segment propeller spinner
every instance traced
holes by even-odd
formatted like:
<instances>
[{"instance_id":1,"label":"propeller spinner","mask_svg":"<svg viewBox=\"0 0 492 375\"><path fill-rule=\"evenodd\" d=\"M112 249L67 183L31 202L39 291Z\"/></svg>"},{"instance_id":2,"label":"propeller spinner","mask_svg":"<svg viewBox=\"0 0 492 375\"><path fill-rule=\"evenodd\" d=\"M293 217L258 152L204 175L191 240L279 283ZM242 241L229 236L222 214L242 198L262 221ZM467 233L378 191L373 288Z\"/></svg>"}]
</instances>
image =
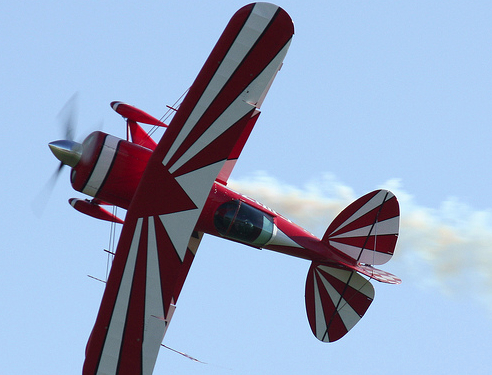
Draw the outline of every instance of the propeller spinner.
<instances>
[{"instance_id":1,"label":"propeller spinner","mask_svg":"<svg viewBox=\"0 0 492 375\"><path fill-rule=\"evenodd\" d=\"M79 161L82 155L82 144L71 140L58 140L49 143L48 145L50 149L57 159L60 160L63 165L67 165L71 167L75 167Z\"/></svg>"}]
</instances>

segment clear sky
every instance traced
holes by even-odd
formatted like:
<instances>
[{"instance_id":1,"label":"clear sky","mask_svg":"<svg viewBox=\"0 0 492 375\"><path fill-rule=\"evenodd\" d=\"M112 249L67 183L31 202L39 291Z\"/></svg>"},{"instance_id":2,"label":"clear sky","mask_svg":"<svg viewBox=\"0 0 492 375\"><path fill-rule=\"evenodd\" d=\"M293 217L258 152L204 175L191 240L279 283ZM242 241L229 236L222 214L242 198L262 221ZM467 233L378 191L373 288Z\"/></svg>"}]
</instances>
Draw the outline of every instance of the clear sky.
<instances>
[{"instance_id":1,"label":"clear sky","mask_svg":"<svg viewBox=\"0 0 492 375\"><path fill-rule=\"evenodd\" d=\"M208 237L203 240L163 343L208 363L196 363L162 348L154 374L299 374L303 373L386 374L489 374L492 330L492 173L490 169L492 132L492 5L487 1L278 1L288 11L295 23L296 34L284 64L263 105L262 114L232 175L236 188L268 204L321 236L335 214L332 209L376 188L391 188L400 199L402 213L401 232L396 257L383 268L404 279L399 287L375 282L376 298L364 317L348 335L334 344L320 343L311 333L304 308L304 285L309 262ZM97 312L104 285L85 276L105 278L110 226L72 210L66 200L83 196L70 188L68 167L63 172L40 218L33 213L32 202L46 197L38 195L58 165L46 143L64 136L56 116L74 92L79 92L78 140L96 128L124 138L124 121L108 106L113 99L134 104L158 118L189 87L234 11L245 1L173 1L15 1L3 6L0 15L0 106L3 128L0 167L2 178L0 276L2 303L0 315L0 369L8 374L81 374L85 346Z\"/></svg>"}]
</instances>

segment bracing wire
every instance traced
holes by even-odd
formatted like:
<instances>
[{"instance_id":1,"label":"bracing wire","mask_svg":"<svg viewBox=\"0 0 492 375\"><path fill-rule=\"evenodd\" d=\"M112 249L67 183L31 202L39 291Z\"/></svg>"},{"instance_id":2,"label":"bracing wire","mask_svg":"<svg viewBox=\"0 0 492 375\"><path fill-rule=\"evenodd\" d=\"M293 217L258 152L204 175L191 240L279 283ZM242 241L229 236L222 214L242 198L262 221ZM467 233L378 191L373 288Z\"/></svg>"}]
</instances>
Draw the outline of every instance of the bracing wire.
<instances>
[{"instance_id":1,"label":"bracing wire","mask_svg":"<svg viewBox=\"0 0 492 375\"><path fill-rule=\"evenodd\" d=\"M116 234L116 224L115 222L111 222L110 228L110 232L108 250L106 269L106 280L108 279L110 270L111 268L112 262L114 258L116 242L115 240ZM117 213L117 206L113 206L112 212L115 217Z\"/></svg>"},{"instance_id":2,"label":"bracing wire","mask_svg":"<svg viewBox=\"0 0 492 375\"><path fill-rule=\"evenodd\" d=\"M167 106L168 109L160 119L160 122L164 123L168 123L173 115L176 113L180 106L185 96L188 93L189 89L189 87L171 106ZM153 134L158 128L159 130L159 126L155 126L148 132L149 136Z\"/></svg>"},{"instance_id":3,"label":"bracing wire","mask_svg":"<svg viewBox=\"0 0 492 375\"><path fill-rule=\"evenodd\" d=\"M108 279L111 267L114 257L116 249L116 223L111 221L109 240L108 248L107 253L106 276L106 280ZM167 110L163 116L161 117L160 122L166 123L176 112L179 108L185 96L189 92L189 87L173 104L172 106L167 106ZM160 126L154 125L148 133L147 133L149 137L153 135ZM112 212L115 217L117 213L117 206L113 206ZM127 126L127 137L129 140L129 131Z\"/></svg>"}]
</instances>

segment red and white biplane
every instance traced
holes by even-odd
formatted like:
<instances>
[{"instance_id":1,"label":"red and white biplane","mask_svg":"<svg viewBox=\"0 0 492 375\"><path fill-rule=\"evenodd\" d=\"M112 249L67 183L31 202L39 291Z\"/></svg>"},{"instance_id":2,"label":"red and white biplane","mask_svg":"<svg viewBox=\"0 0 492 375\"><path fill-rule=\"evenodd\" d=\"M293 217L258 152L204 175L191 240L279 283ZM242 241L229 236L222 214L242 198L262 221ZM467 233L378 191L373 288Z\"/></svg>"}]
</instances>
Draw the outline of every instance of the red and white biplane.
<instances>
[{"instance_id":1,"label":"red and white biplane","mask_svg":"<svg viewBox=\"0 0 492 375\"><path fill-rule=\"evenodd\" d=\"M49 144L54 155L65 165L71 166L71 182L74 189L92 197L91 201L73 198L69 201L77 210L100 219L123 223L122 231L95 324L87 345L83 374L151 374L164 336L184 282L204 232L253 247L272 250L312 261L307 277L305 292L306 311L312 331L319 340L330 342L340 339L361 319L374 298L374 289L369 279L396 284L401 280L372 266L384 264L392 257L397 240L399 227L399 207L396 197L387 190L375 190L357 200L340 213L330 225L321 240L273 210L227 187L228 178L260 114L259 109L271 84L282 64L294 33L293 21L283 9L269 3L255 3L243 7L233 16L175 114L160 141L155 143L138 123L165 126L161 121L132 106L119 102L111 103L112 108L127 120L129 139L125 140L97 131L89 135L82 144L69 140L56 141ZM107 204L127 209L124 222L100 206Z\"/></svg>"}]
</instances>

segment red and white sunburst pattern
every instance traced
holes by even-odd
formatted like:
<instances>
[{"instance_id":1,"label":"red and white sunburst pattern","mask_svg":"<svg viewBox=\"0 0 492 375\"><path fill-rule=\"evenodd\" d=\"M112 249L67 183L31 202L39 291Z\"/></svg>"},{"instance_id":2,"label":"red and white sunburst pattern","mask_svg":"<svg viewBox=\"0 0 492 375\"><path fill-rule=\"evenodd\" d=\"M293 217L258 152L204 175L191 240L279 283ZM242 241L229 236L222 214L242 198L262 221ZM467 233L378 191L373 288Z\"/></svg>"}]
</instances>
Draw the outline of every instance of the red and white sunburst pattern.
<instances>
[{"instance_id":1,"label":"red and white sunburst pattern","mask_svg":"<svg viewBox=\"0 0 492 375\"><path fill-rule=\"evenodd\" d=\"M320 340L326 342L333 342L344 336L360 320L367 310L374 298L374 289L369 281L355 272L345 269L332 267L313 262L309 270L306 282L305 299L308 318L313 334Z\"/></svg>"},{"instance_id":2,"label":"red and white sunburst pattern","mask_svg":"<svg viewBox=\"0 0 492 375\"><path fill-rule=\"evenodd\" d=\"M151 374L164 333L201 238L194 230L213 183L227 162L237 157L253 126L259 107L285 56L293 34L292 21L286 12L273 4L257 3L242 8L234 15L192 86L150 159L129 208L97 319L87 349L83 374ZM226 179L232 168L230 164L223 175Z\"/></svg>"},{"instance_id":3,"label":"red and white sunburst pattern","mask_svg":"<svg viewBox=\"0 0 492 375\"><path fill-rule=\"evenodd\" d=\"M377 190L363 196L354 202L341 212L330 225L325 234L322 241L337 250L348 255L359 263L379 265L385 263L391 259L396 245L399 229L399 205L397 199L389 190Z\"/></svg>"}]
</instances>

